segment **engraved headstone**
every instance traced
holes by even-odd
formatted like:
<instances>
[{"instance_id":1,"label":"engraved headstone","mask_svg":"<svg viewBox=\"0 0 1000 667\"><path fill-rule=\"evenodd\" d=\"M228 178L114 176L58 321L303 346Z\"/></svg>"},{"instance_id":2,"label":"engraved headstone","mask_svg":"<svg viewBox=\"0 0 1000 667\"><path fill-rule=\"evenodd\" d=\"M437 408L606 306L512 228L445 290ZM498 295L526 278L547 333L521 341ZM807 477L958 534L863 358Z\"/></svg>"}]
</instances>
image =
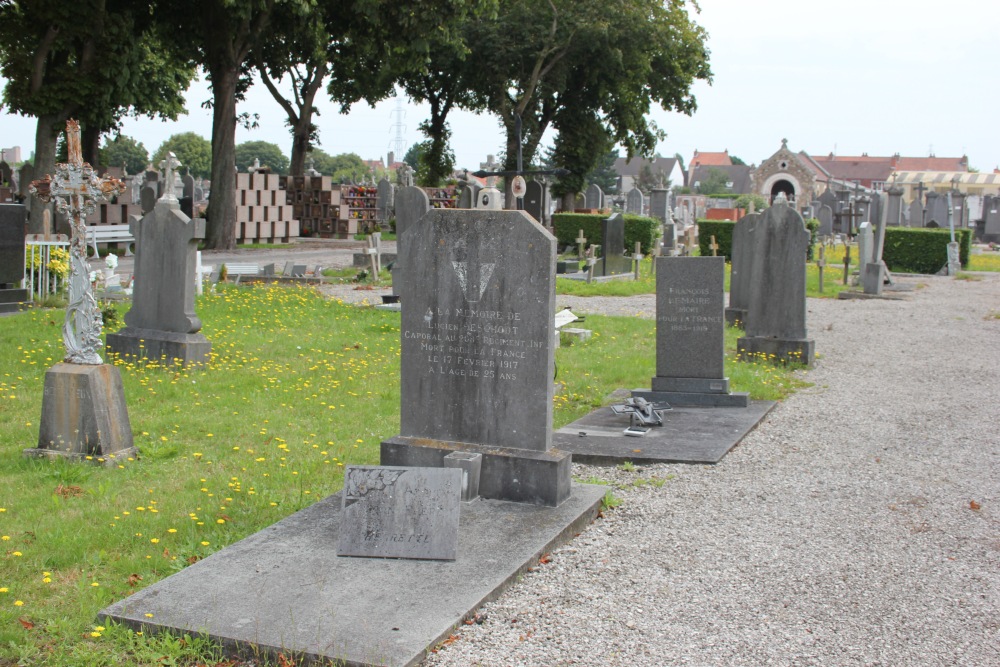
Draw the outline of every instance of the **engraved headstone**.
<instances>
[{"instance_id":1,"label":"engraved headstone","mask_svg":"<svg viewBox=\"0 0 1000 667\"><path fill-rule=\"evenodd\" d=\"M344 556L445 560L455 560L457 556L462 474L459 468L364 466L349 465L345 469L340 530L337 555Z\"/></svg>"},{"instance_id":2,"label":"engraved headstone","mask_svg":"<svg viewBox=\"0 0 1000 667\"><path fill-rule=\"evenodd\" d=\"M920 228L924 226L925 209L919 197L911 202L909 206L909 214L908 218L910 228Z\"/></svg>"},{"instance_id":3,"label":"engraved headstone","mask_svg":"<svg viewBox=\"0 0 1000 667\"><path fill-rule=\"evenodd\" d=\"M752 232L754 260L749 280L749 297L745 328L746 335L738 340L738 355L744 360L772 359L812 365L814 353L814 341L806 338L806 254L811 238L800 214L780 196L761 216Z\"/></svg>"},{"instance_id":4,"label":"engraved headstone","mask_svg":"<svg viewBox=\"0 0 1000 667\"><path fill-rule=\"evenodd\" d=\"M569 455L551 449L556 239L523 211L433 209L417 224L404 231L399 248L401 266L401 400L400 435L382 443L382 464L441 467L445 455L456 450L483 453L480 496L555 506L569 496Z\"/></svg>"},{"instance_id":5,"label":"engraved headstone","mask_svg":"<svg viewBox=\"0 0 1000 667\"><path fill-rule=\"evenodd\" d=\"M602 276L620 275L630 273L632 269L632 259L625 255L624 226L624 218L621 213L617 213L602 221L602 236L601 251L602 255L595 271L595 275Z\"/></svg>"},{"instance_id":6,"label":"engraved headstone","mask_svg":"<svg viewBox=\"0 0 1000 667\"><path fill-rule=\"evenodd\" d=\"M748 393L730 393L729 381L724 372L724 289L725 257L661 257L656 259L657 302L656 309L656 376L651 379L651 391L635 391L631 394L655 402L666 402L673 406L746 407L749 403Z\"/></svg>"},{"instance_id":7,"label":"engraved headstone","mask_svg":"<svg viewBox=\"0 0 1000 667\"><path fill-rule=\"evenodd\" d=\"M744 328L749 304L750 282L756 260L754 241L754 231L761 218L761 213L752 213L743 217L734 225L731 242L731 269L729 305L725 310L725 318L729 325Z\"/></svg>"},{"instance_id":8,"label":"engraved headstone","mask_svg":"<svg viewBox=\"0 0 1000 667\"><path fill-rule=\"evenodd\" d=\"M397 239L403 236L410 227L420 221L430 208L430 203L426 192L421 188L414 186L406 186L401 188L396 192L394 200L395 210Z\"/></svg>"},{"instance_id":9,"label":"engraved headstone","mask_svg":"<svg viewBox=\"0 0 1000 667\"><path fill-rule=\"evenodd\" d=\"M943 227L947 225L948 221L948 209L947 198L933 191L927 193L926 212L924 216L924 227Z\"/></svg>"},{"instance_id":10,"label":"engraved headstone","mask_svg":"<svg viewBox=\"0 0 1000 667\"><path fill-rule=\"evenodd\" d=\"M817 211L817 218L820 222L818 232L820 236L830 236L834 234L833 225L834 220L833 209L828 205L820 204Z\"/></svg>"},{"instance_id":11,"label":"engraved headstone","mask_svg":"<svg viewBox=\"0 0 1000 667\"><path fill-rule=\"evenodd\" d=\"M650 195L649 202L649 215L665 224L672 221L672 217L669 208L669 191L664 188L653 188Z\"/></svg>"},{"instance_id":12,"label":"engraved headstone","mask_svg":"<svg viewBox=\"0 0 1000 667\"><path fill-rule=\"evenodd\" d=\"M595 183L589 186L586 192L586 208L601 210L605 207L605 197L601 188Z\"/></svg>"},{"instance_id":13,"label":"engraved headstone","mask_svg":"<svg viewBox=\"0 0 1000 667\"><path fill-rule=\"evenodd\" d=\"M634 188L626 194L626 212L642 216L645 204L645 199L642 192L638 188Z\"/></svg>"},{"instance_id":14,"label":"engraved headstone","mask_svg":"<svg viewBox=\"0 0 1000 667\"><path fill-rule=\"evenodd\" d=\"M124 316L125 328L106 336L107 351L128 359L162 360L166 363L183 365L208 363L212 345L200 331L201 321L194 312L197 242L205 237L205 220L191 219L181 211L177 198L168 190L151 212L140 219L136 215L130 222L130 230L136 240L134 267L135 278L132 307Z\"/></svg>"},{"instance_id":15,"label":"engraved headstone","mask_svg":"<svg viewBox=\"0 0 1000 667\"><path fill-rule=\"evenodd\" d=\"M526 193L524 199L524 210L541 224L546 225L547 221L548 197L548 192L547 185L534 180L529 180L526 185Z\"/></svg>"}]
</instances>

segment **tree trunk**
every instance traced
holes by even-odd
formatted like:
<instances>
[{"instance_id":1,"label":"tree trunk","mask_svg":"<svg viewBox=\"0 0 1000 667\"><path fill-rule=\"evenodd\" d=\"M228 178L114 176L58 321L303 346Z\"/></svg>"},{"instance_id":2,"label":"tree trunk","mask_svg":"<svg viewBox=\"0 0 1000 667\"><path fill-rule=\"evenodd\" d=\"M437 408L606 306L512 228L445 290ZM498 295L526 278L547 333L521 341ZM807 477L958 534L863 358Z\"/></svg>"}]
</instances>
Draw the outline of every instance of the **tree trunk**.
<instances>
[{"instance_id":1,"label":"tree trunk","mask_svg":"<svg viewBox=\"0 0 1000 667\"><path fill-rule=\"evenodd\" d=\"M213 93L213 112L211 190L206 235L206 248L224 250L236 248L236 188L235 141L236 119L236 88L239 69L217 64L210 68Z\"/></svg>"},{"instance_id":2,"label":"tree trunk","mask_svg":"<svg viewBox=\"0 0 1000 667\"><path fill-rule=\"evenodd\" d=\"M561 207L563 211L568 212L573 212L575 207L575 201L576 193L568 192L562 196L561 201Z\"/></svg>"},{"instance_id":3,"label":"tree trunk","mask_svg":"<svg viewBox=\"0 0 1000 667\"><path fill-rule=\"evenodd\" d=\"M289 173L290 175L299 176L304 174L306 155L311 151L310 131L312 110L311 112L311 104L309 109L303 109L299 121L293 126L293 140Z\"/></svg>"},{"instance_id":4,"label":"tree trunk","mask_svg":"<svg viewBox=\"0 0 1000 667\"><path fill-rule=\"evenodd\" d=\"M36 126L35 151L33 166L34 180L41 180L55 171L55 158L58 132L65 128L65 116L61 114L53 114L38 117ZM29 233L42 233L42 210L48 206L33 196L30 204L29 227Z\"/></svg>"},{"instance_id":5,"label":"tree trunk","mask_svg":"<svg viewBox=\"0 0 1000 667\"><path fill-rule=\"evenodd\" d=\"M81 147L83 160L97 169L99 165L99 151L101 132L98 128L92 128L88 126L81 131Z\"/></svg>"}]
</instances>

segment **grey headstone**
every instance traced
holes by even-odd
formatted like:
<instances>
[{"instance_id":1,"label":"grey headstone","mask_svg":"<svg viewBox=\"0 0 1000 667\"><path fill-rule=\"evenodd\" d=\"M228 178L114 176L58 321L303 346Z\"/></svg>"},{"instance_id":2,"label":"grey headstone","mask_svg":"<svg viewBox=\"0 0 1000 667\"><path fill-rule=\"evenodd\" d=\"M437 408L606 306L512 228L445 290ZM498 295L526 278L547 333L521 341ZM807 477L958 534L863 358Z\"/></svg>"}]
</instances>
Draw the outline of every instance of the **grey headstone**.
<instances>
[{"instance_id":1,"label":"grey headstone","mask_svg":"<svg viewBox=\"0 0 1000 667\"><path fill-rule=\"evenodd\" d=\"M124 316L126 327L106 337L108 351L123 356L147 357L154 360L164 356L169 363L176 359L183 364L207 363L212 345L200 332L202 323L195 313L195 275L197 244L205 235L205 220L189 218L181 212L176 201L161 199L150 213L141 218L134 216L130 222L130 230L136 240L132 307Z\"/></svg>"},{"instance_id":2,"label":"grey headstone","mask_svg":"<svg viewBox=\"0 0 1000 667\"><path fill-rule=\"evenodd\" d=\"M724 283L725 257L661 257L656 260L657 377L723 379L724 337Z\"/></svg>"},{"instance_id":3,"label":"grey headstone","mask_svg":"<svg viewBox=\"0 0 1000 667\"><path fill-rule=\"evenodd\" d=\"M626 194L626 211L631 214L642 215L644 210L645 200L643 193L637 188L634 188Z\"/></svg>"},{"instance_id":4,"label":"grey headstone","mask_svg":"<svg viewBox=\"0 0 1000 667\"><path fill-rule=\"evenodd\" d=\"M663 230L663 238L662 243L664 248L668 250L672 250L676 247L677 239L677 232L675 223L671 221L663 222L662 228Z\"/></svg>"},{"instance_id":5,"label":"grey headstone","mask_svg":"<svg viewBox=\"0 0 1000 667\"><path fill-rule=\"evenodd\" d=\"M924 226L924 220L925 212L924 207L919 197L918 197L913 200L909 206L909 226L915 228L919 228Z\"/></svg>"},{"instance_id":6,"label":"grey headstone","mask_svg":"<svg viewBox=\"0 0 1000 667\"><path fill-rule=\"evenodd\" d=\"M983 242L987 243L992 242L1000 242L1000 197L994 196L985 196L983 204L983 212L982 216L984 220Z\"/></svg>"},{"instance_id":7,"label":"grey headstone","mask_svg":"<svg viewBox=\"0 0 1000 667\"><path fill-rule=\"evenodd\" d=\"M754 260L749 286L749 300L745 325L746 336L738 340L738 352L744 358L751 358L755 355L764 354L771 358L812 364L815 342L806 339L806 254L811 238L800 214L788 203L776 203L765 210L753 231Z\"/></svg>"},{"instance_id":8,"label":"grey headstone","mask_svg":"<svg viewBox=\"0 0 1000 667\"><path fill-rule=\"evenodd\" d=\"M147 182L142 188L140 194L140 203L142 215L146 215L152 212L155 207L158 197L156 183Z\"/></svg>"},{"instance_id":9,"label":"grey headstone","mask_svg":"<svg viewBox=\"0 0 1000 667\"><path fill-rule=\"evenodd\" d=\"M522 211L451 211L434 208L418 225L405 231L400 255L405 276L402 282L401 410L400 433L405 436L543 451L550 448L551 435L553 350L555 239Z\"/></svg>"},{"instance_id":10,"label":"grey headstone","mask_svg":"<svg viewBox=\"0 0 1000 667\"><path fill-rule=\"evenodd\" d=\"M649 215L655 219L659 220L663 223L671 222L671 217L669 209L669 190L661 188L655 188L651 191L649 205Z\"/></svg>"},{"instance_id":11,"label":"grey headstone","mask_svg":"<svg viewBox=\"0 0 1000 667\"><path fill-rule=\"evenodd\" d=\"M455 560L457 556L462 474L458 468L433 468L351 465L346 467L342 495L342 516L337 552L338 556L449 560Z\"/></svg>"},{"instance_id":12,"label":"grey headstone","mask_svg":"<svg viewBox=\"0 0 1000 667\"><path fill-rule=\"evenodd\" d=\"M859 275L863 276L867 265L873 261L874 241L874 232L872 223L866 221L861 223L857 237L858 245L858 265Z\"/></svg>"},{"instance_id":13,"label":"grey headstone","mask_svg":"<svg viewBox=\"0 0 1000 667\"><path fill-rule=\"evenodd\" d=\"M538 222L544 225L546 224L546 215L548 206L547 185L534 180L531 180L526 183L526 193L524 199L524 210Z\"/></svg>"},{"instance_id":14,"label":"grey headstone","mask_svg":"<svg viewBox=\"0 0 1000 667\"><path fill-rule=\"evenodd\" d=\"M18 188L18 194L23 198L28 198L30 184L34 178L34 166L30 163L26 163L19 169Z\"/></svg>"},{"instance_id":15,"label":"grey headstone","mask_svg":"<svg viewBox=\"0 0 1000 667\"><path fill-rule=\"evenodd\" d=\"M0 287L7 285L12 287L19 286L24 274L25 264L25 241L27 218L27 210L25 206L18 204L0 204Z\"/></svg>"},{"instance_id":16,"label":"grey headstone","mask_svg":"<svg viewBox=\"0 0 1000 667\"><path fill-rule=\"evenodd\" d=\"M186 198L193 198L195 189L195 180L189 173L182 176L182 196Z\"/></svg>"},{"instance_id":17,"label":"grey headstone","mask_svg":"<svg viewBox=\"0 0 1000 667\"><path fill-rule=\"evenodd\" d=\"M267 276L274 276L275 274L276 267L275 263L270 263L263 266L262 275Z\"/></svg>"},{"instance_id":18,"label":"grey headstone","mask_svg":"<svg viewBox=\"0 0 1000 667\"><path fill-rule=\"evenodd\" d=\"M399 189L395 195L396 234L398 240L413 225L423 218L430 208L429 198L424 190L415 186L407 186Z\"/></svg>"},{"instance_id":19,"label":"grey headstone","mask_svg":"<svg viewBox=\"0 0 1000 667\"><path fill-rule=\"evenodd\" d=\"M586 208L591 209L603 209L605 201L602 189L596 184L591 184L586 191Z\"/></svg>"},{"instance_id":20,"label":"grey headstone","mask_svg":"<svg viewBox=\"0 0 1000 667\"><path fill-rule=\"evenodd\" d=\"M820 236L830 236L834 233L833 226L833 210L829 205L821 204L819 205L817 213L817 218L820 224L818 232Z\"/></svg>"},{"instance_id":21,"label":"grey headstone","mask_svg":"<svg viewBox=\"0 0 1000 667\"><path fill-rule=\"evenodd\" d=\"M466 209L476 208L476 205L479 193L483 188L477 181L470 181L460 192L457 208Z\"/></svg>"},{"instance_id":22,"label":"grey headstone","mask_svg":"<svg viewBox=\"0 0 1000 667\"><path fill-rule=\"evenodd\" d=\"M742 217L734 226L731 243L731 272L729 305L726 310L726 320L730 325L745 327L746 317L750 299L750 286L756 262L754 232L761 218L762 213L753 213Z\"/></svg>"},{"instance_id":23,"label":"grey headstone","mask_svg":"<svg viewBox=\"0 0 1000 667\"><path fill-rule=\"evenodd\" d=\"M946 227L948 223L948 212L947 197L943 196L936 192L932 191L926 194L927 201L924 226L931 227ZM937 224L931 225L932 222Z\"/></svg>"},{"instance_id":24,"label":"grey headstone","mask_svg":"<svg viewBox=\"0 0 1000 667\"><path fill-rule=\"evenodd\" d=\"M888 189L888 198L886 220L887 226L903 226L905 217L904 213L905 209L902 197L904 190L900 187L893 186Z\"/></svg>"},{"instance_id":25,"label":"grey headstone","mask_svg":"<svg viewBox=\"0 0 1000 667\"><path fill-rule=\"evenodd\" d=\"M551 449L552 398L553 394L556 239L523 211L433 209L418 223L405 230L398 244L401 268L401 400L400 435L382 443L382 463L389 465L443 466L443 457L455 449L483 453L480 493L484 497L556 506L570 495L570 455Z\"/></svg>"},{"instance_id":26,"label":"grey headstone","mask_svg":"<svg viewBox=\"0 0 1000 667\"><path fill-rule=\"evenodd\" d=\"M573 207L575 209L587 209L587 199L584 193L578 193L574 196Z\"/></svg>"},{"instance_id":27,"label":"grey headstone","mask_svg":"<svg viewBox=\"0 0 1000 667\"><path fill-rule=\"evenodd\" d=\"M621 213L617 213L602 221L602 232L601 255L595 275L605 276L626 274L632 271L632 258L625 255L624 236L624 218Z\"/></svg>"}]
</instances>

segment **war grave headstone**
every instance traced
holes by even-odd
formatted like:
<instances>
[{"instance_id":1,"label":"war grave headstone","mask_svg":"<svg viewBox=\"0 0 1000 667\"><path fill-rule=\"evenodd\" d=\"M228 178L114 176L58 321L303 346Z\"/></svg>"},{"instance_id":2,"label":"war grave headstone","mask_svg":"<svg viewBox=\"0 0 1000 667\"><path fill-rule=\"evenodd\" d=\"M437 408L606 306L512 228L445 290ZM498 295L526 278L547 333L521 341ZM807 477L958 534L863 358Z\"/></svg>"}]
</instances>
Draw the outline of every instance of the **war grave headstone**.
<instances>
[{"instance_id":1,"label":"war grave headstone","mask_svg":"<svg viewBox=\"0 0 1000 667\"><path fill-rule=\"evenodd\" d=\"M538 222L544 226L547 224L548 201L548 188L547 184L534 180L529 180L526 185L526 193L524 199L524 210Z\"/></svg>"},{"instance_id":2,"label":"war grave headstone","mask_svg":"<svg viewBox=\"0 0 1000 667\"><path fill-rule=\"evenodd\" d=\"M21 286L25 268L25 240L27 221L27 208L19 204L0 204L0 312L12 312L19 309L19 304L29 300L28 290Z\"/></svg>"},{"instance_id":3,"label":"war grave headstone","mask_svg":"<svg viewBox=\"0 0 1000 667\"><path fill-rule=\"evenodd\" d=\"M631 214L642 215L644 210L645 200L643 193L638 188L634 188L626 194L626 211Z\"/></svg>"},{"instance_id":4,"label":"war grave headstone","mask_svg":"<svg viewBox=\"0 0 1000 667\"><path fill-rule=\"evenodd\" d=\"M749 360L764 354L765 358L813 365L815 341L806 338L806 252L811 238L801 216L780 194L772 206L764 211L752 234L755 257L749 281L749 296L745 326L746 335L738 340L737 349L739 357Z\"/></svg>"},{"instance_id":5,"label":"war grave headstone","mask_svg":"<svg viewBox=\"0 0 1000 667\"><path fill-rule=\"evenodd\" d=\"M557 506L569 495L569 455L551 449L555 238L522 211L451 211L434 209L418 225L404 233L401 261L405 272L402 284L401 402L400 435L382 443L382 464L441 467L444 456L456 450L483 454L480 493L483 497Z\"/></svg>"},{"instance_id":6,"label":"war grave headstone","mask_svg":"<svg viewBox=\"0 0 1000 667\"><path fill-rule=\"evenodd\" d=\"M585 208L590 209L603 210L605 206L605 197L603 191L596 183L592 183L587 189L585 194L586 204Z\"/></svg>"},{"instance_id":7,"label":"war grave headstone","mask_svg":"<svg viewBox=\"0 0 1000 667\"><path fill-rule=\"evenodd\" d=\"M651 390L635 390L631 394L655 402L665 401L672 406L687 406L746 407L749 403L748 393L731 393L728 379L724 372L724 287L725 257L661 257L656 259L657 302L656 375L651 381Z\"/></svg>"},{"instance_id":8,"label":"war grave headstone","mask_svg":"<svg viewBox=\"0 0 1000 667\"><path fill-rule=\"evenodd\" d=\"M197 244L205 235L205 220L191 219L181 211L177 197L168 189L158 201L152 212L130 221L130 231L136 239L132 308L124 315L125 327L106 336L106 350L128 360L147 359L185 366L208 363L212 345L200 331L202 322L195 313L195 271ZM179 163L170 153L165 167L168 183Z\"/></svg>"},{"instance_id":9,"label":"war grave headstone","mask_svg":"<svg viewBox=\"0 0 1000 667\"><path fill-rule=\"evenodd\" d=\"M746 320L749 303L750 285L756 260L754 231L761 218L760 213L752 213L743 217L734 225L731 243L731 271L729 304L725 311L726 322L731 326L744 327Z\"/></svg>"},{"instance_id":10,"label":"war grave headstone","mask_svg":"<svg viewBox=\"0 0 1000 667\"><path fill-rule=\"evenodd\" d=\"M85 218L102 201L121 192L123 185L118 179L98 177L91 166L82 160L79 122L69 119L66 132L68 162L56 165L54 175L31 183L31 193L44 202L53 201L58 209L66 214L72 227L70 255L69 301L63 327L63 340L66 351L64 361L49 368L45 375L38 446L24 450L24 455L38 457L59 457L77 461L90 460L108 465L117 465L136 455L119 369L103 362L100 355L102 320L92 289L86 257Z\"/></svg>"}]
</instances>

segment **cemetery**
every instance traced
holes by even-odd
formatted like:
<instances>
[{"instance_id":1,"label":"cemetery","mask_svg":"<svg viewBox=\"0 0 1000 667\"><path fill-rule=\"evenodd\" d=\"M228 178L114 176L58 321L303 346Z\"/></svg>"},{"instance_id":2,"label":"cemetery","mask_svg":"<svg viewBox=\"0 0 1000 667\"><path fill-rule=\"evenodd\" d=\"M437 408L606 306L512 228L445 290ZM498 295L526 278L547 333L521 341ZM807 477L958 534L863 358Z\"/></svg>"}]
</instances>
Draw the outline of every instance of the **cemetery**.
<instances>
[{"instance_id":1,"label":"cemetery","mask_svg":"<svg viewBox=\"0 0 1000 667\"><path fill-rule=\"evenodd\" d=\"M378 3L349 17L334 5L202 1L64 13L23 2L0 7L5 112L37 118L34 152L0 153L0 665L177 665L185 667L765 664L999 664L996 404L1000 399L1000 176L972 169L968 159L815 155L788 146L751 165L725 150L664 158L653 152L666 138L651 110L694 113L693 85L712 80L706 34L684 4L583 2L564 13L556 5L451 3L416 12ZM340 149L355 138L321 129L316 94L342 106L406 97L431 109L406 157L401 129L387 161L319 150L319 135ZM190 131L172 135L153 154L119 129L135 115L175 122L196 74L211 82L212 141ZM497 120L504 142L475 171L455 164L448 113L454 108ZM286 117L292 148L234 138L258 123L245 94L261 81ZM115 67L90 68L95 52Z\"/></svg>"}]
</instances>

